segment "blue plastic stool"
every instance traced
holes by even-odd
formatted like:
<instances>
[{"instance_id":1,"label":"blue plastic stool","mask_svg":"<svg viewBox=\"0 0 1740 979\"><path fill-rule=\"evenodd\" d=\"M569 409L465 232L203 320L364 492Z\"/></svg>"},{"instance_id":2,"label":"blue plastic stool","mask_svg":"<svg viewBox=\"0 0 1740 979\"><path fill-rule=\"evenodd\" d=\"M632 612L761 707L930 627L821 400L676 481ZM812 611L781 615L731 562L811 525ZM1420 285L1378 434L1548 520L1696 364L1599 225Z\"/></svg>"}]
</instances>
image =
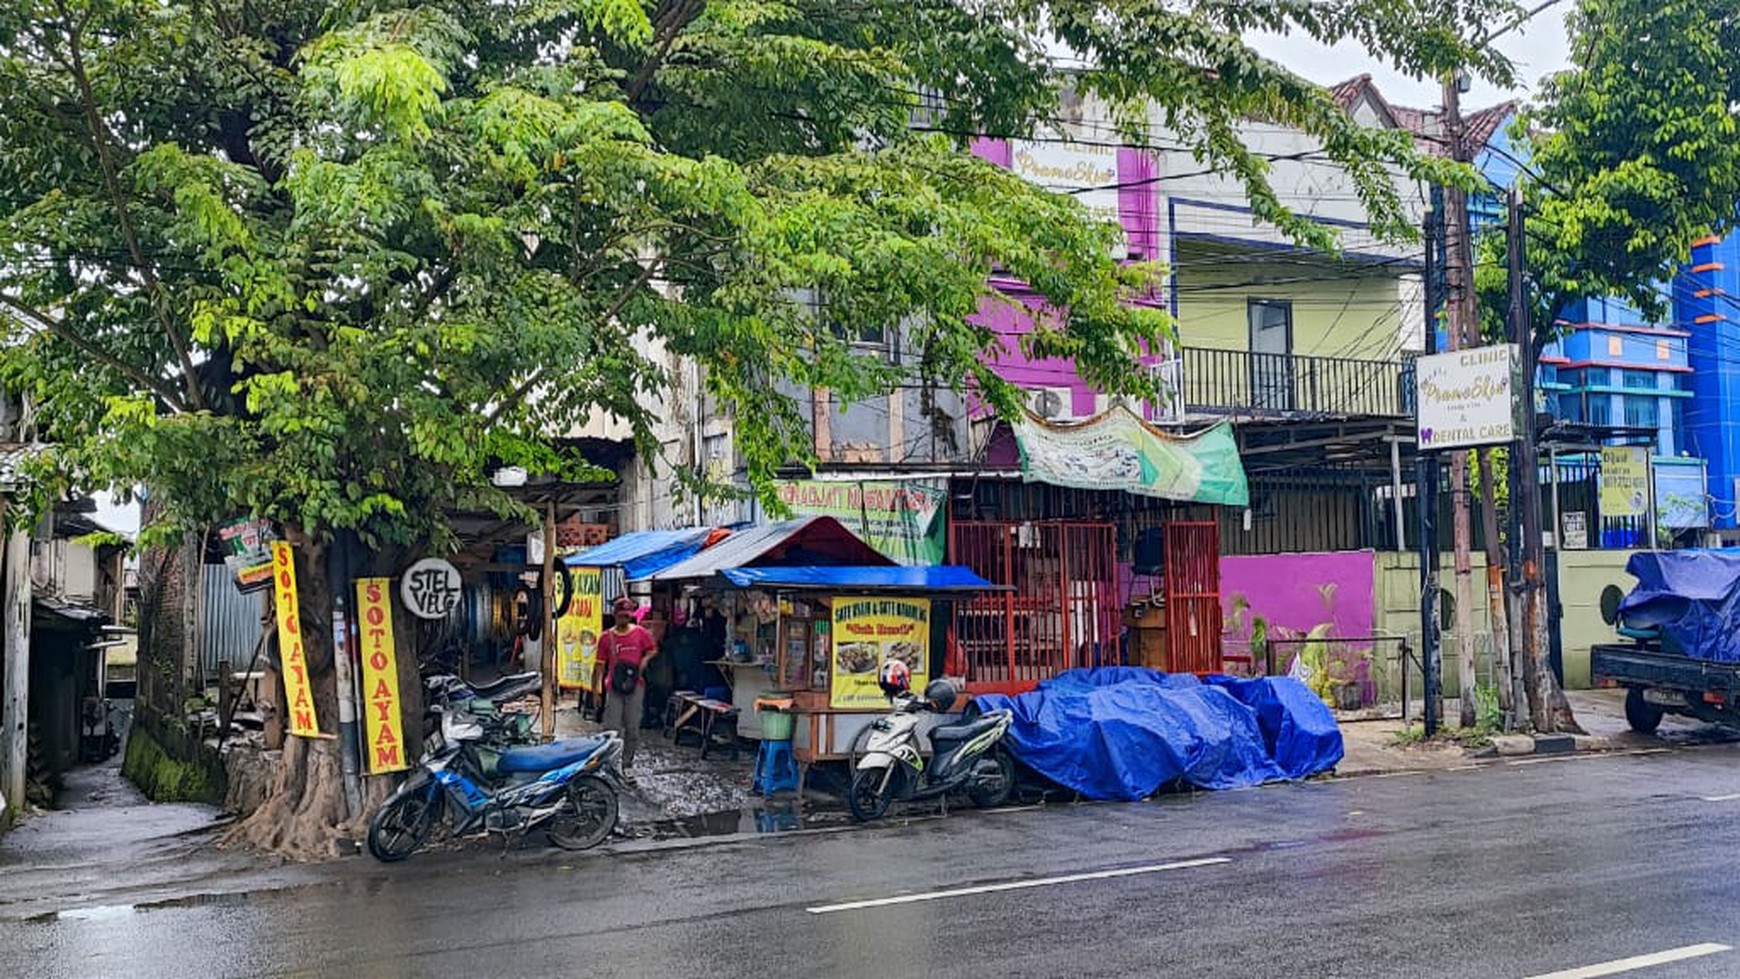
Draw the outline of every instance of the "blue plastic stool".
<instances>
[{"instance_id":1,"label":"blue plastic stool","mask_svg":"<svg viewBox=\"0 0 1740 979\"><path fill-rule=\"evenodd\" d=\"M774 792L796 790L799 786L799 773L789 740L775 741L763 740L759 749L755 774L752 783L752 791L770 797Z\"/></svg>"}]
</instances>

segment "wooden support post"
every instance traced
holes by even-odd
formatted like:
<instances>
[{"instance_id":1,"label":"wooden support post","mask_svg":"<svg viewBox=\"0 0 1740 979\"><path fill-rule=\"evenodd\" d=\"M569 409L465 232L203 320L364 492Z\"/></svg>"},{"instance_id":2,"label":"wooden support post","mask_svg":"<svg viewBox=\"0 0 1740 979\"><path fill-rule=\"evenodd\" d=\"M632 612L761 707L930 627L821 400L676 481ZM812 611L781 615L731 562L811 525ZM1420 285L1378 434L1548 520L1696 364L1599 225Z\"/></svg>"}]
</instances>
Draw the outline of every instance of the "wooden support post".
<instances>
[{"instance_id":1,"label":"wooden support post","mask_svg":"<svg viewBox=\"0 0 1740 979\"><path fill-rule=\"evenodd\" d=\"M30 530L21 528L7 533L4 560L4 642L0 654L5 662L3 699L0 703L0 720L5 724L0 730L0 794L4 794L9 808L24 806L28 758L28 703L32 588L30 570ZM0 531L6 514L4 504L0 502Z\"/></svg>"},{"instance_id":2,"label":"wooden support post","mask_svg":"<svg viewBox=\"0 0 1740 979\"><path fill-rule=\"evenodd\" d=\"M555 652L557 647L557 604L562 590L555 587L555 565L556 531L555 506L553 502L546 505L543 539L543 569L540 581L543 609L541 613L544 619L541 652L542 693L540 717L542 738L546 743L554 739L554 719L556 696Z\"/></svg>"}]
</instances>

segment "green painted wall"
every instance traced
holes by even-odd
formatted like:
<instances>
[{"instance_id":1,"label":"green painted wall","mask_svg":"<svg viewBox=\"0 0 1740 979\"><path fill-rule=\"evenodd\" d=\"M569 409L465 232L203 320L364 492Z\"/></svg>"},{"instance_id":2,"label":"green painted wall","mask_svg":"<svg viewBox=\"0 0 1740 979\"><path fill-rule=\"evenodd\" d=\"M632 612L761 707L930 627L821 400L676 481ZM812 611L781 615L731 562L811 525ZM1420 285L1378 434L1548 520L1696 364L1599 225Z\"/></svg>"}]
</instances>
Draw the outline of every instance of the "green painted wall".
<instances>
[{"instance_id":1,"label":"green painted wall","mask_svg":"<svg viewBox=\"0 0 1740 979\"><path fill-rule=\"evenodd\" d=\"M1611 550L1564 551L1560 556L1559 577L1560 599L1564 609L1561 626L1566 686L1576 690L1591 686L1589 648L1594 643L1612 641L1613 633L1599 615L1599 594L1610 583L1628 592L1635 582L1623 569L1633 551ZM1380 552L1376 555L1375 620L1380 631L1409 636L1412 649L1419 650L1419 556L1414 553ZM1491 643L1484 596L1484 556L1477 554L1473 560L1477 670L1477 682L1490 683ZM1443 689L1453 696L1460 684L1454 641L1446 629ZM1439 581L1447 592L1454 592L1452 560L1445 554ZM1399 696L1399 676L1387 676L1382 687L1390 697ZM1409 664L1410 696L1419 696L1420 682L1417 668Z\"/></svg>"},{"instance_id":2,"label":"green painted wall","mask_svg":"<svg viewBox=\"0 0 1740 979\"><path fill-rule=\"evenodd\" d=\"M1395 359L1402 313L1397 279L1393 276L1352 276L1333 263L1248 263L1251 254L1194 253L1180 249L1178 313L1181 342L1188 347L1239 350L1249 349L1247 299L1287 300L1292 302L1294 353L1298 355L1379 360ZM1286 281L1306 277L1317 281Z\"/></svg>"}]
</instances>

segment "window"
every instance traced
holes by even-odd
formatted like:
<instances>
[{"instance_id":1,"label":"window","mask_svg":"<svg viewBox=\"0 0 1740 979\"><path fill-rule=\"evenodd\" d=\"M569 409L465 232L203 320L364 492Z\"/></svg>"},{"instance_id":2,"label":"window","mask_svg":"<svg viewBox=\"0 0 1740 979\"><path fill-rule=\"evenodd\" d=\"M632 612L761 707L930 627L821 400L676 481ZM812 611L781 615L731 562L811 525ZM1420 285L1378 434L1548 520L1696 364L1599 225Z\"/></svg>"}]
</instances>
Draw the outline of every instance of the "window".
<instances>
[{"instance_id":1,"label":"window","mask_svg":"<svg viewBox=\"0 0 1740 979\"><path fill-rule=\"evenodd\" d=\"M1575 388L1583 386L1586 374L1582 369L1561 369L1556 372L1559 383Z\"/></svg>"},{"instance_id":2,"label":"window","mask_svg":"<svg viewBox=\"0 0 1740 979\"><path fill-rule=\"evenodd\" d=\"M1655 373L1647 371L1623 370L1623 385L1626 389L1639 390L1654 390L1657 385Z\"/></svg>"},{"instance_id":3,"label":"window","mask_svg":"<svg viewBox=\"0 0 1740 979\"><path fill-rule=\"evenodd\" d=\"M1657 399L1652 397L1624 396L1625 426L1654 429L1659 423Z\"/></svg>"},{"instance_id":4,"label":"window","mask_svg":"<svg viewBox=\"0 0 1740 979\"><path fill-rule=\"evenodd\" d=\"M1556 414L1558 418L1571 422L1581 422L1585 419L1583 407L1584 395L1576 392L1568 392L1559 394L1557 401L1558 407Z\"/></svg>"},{"instance_id":5,"label":"window","mask_svg":"<svg viewBox=\"0 0 1740 979\"><path fill-rule=\"evenodd\" d=\"M1594 425L1610 425L1610 397L1598 395L1590 398L1587 403L1588 414L1587 423Z\"/></svg>"}]
</instances>

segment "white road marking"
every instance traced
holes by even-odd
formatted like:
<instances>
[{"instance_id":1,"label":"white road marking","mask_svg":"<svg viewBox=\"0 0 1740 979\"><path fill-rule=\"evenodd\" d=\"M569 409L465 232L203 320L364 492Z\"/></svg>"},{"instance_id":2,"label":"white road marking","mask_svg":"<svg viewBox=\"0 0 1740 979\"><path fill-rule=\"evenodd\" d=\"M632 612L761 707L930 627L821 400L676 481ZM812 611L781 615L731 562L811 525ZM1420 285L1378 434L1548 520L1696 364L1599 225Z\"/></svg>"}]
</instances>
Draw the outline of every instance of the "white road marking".
<instances>
[{"instance_id":1,"label":"white road marking","mask_svg":"<svg viewBox=\"0 0 1740 979\"><path fill-rule=\"evenodd\" d=\"M1230 858L1214 857L1159 864L1042 878L1022 880L993 884L812 907L805 909L812 914L823 914L924 902L949 898L1001 892L1088 881L1126 877L1230 863Z\"/></svg>"},{"instance_id":2,"label":"white road marking","mask_svg":"<svg viewBox=\"0 0 1740 979\"><path fill-rule=\"evenodd\" d=\"M1592 979L1716 954L1733 950L1730 946L1713 943L1703 943L1679 948L1534 976L1528 979Z\"/></svg>"},{"instance_id":3,"label":"white road marking","mask_svg":"<svg viewBox=\"0 0 1740 979\"><path fill-rule=\"evenodd\" d=\"M1740 800L1740 793L1733 793L1724 795L1708 796L1702 797L1704 801L1712 803L1719 803Z\"/></svg>"}]
</instances>

